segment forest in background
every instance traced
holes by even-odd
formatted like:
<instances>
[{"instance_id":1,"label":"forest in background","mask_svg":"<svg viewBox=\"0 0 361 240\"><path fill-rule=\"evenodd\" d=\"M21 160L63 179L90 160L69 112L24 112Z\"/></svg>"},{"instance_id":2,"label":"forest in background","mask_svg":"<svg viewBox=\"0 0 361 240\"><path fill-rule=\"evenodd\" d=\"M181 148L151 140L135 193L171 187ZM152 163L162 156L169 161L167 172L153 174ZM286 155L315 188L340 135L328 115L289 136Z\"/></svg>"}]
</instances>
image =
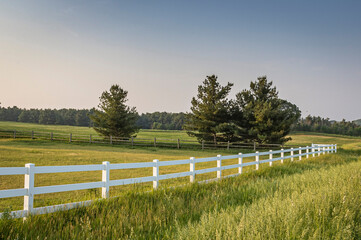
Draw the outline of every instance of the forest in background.
<instances>
[{"instance_id":1,"label":"forest in background","mask_svg":"<svg viewBox=\"0 0 361 240\"><path fill-rule=\"evenodd\" d=\"M19 108L16 106L11 107L0 107L0 121L11 121L29 123L36 123L50 125L59 125L82 126L92 127L94 125L88 116L94 113L94 109L27 109ZM143 113L138 116L137 125L142 129L150 129L173 130L182 130L185 118L185 113L154 112L155 113Z\"/></svg>"},{"instance_id":2,"label":"forest in background","mask_svg":"<svg viewBox=\"0 0 361 240\"><path fill-rule=\"evenodd\" d=\"M0 121L10 121L32 123L77 126L83 126L92 127L93 124L89 118L89 114L92 114L93 109L26 109L15 107L0 107ZM336 121L325 118L308 115L306 118L302 118L292 127L292 131L303 131L324 133L348 135L351 136L361 136L361 119L353 121L348 121L344 120L340 121ZM154 112L154 113L141 113L137 121L137 125L142 129L180 130L182 130L186 115L185 113Z\"/></svg>"}]
</instances>

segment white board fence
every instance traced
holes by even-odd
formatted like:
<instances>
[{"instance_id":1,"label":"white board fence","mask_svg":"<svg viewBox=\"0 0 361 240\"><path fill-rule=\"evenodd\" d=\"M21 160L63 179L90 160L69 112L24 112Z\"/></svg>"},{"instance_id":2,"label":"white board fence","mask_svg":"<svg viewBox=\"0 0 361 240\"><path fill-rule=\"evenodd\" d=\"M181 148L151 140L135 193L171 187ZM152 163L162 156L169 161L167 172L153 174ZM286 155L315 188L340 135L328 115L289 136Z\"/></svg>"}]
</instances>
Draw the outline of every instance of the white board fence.
<instances>
[{"instance_id":1,"label":"white board fence","mask_svg":"<svg viewBox=\"0 0 361 240\"><path fill-rule=\"evenodd\" d=\"M79 165L57 166L37 166L31 163L25 165L25 167L6 167L0 168L0 175L24 175L25 179L24 188L18 189L0 190L0 198L7 198L24 196L24 206L23 210L13 211L9 214L15 218L27 217L30 214L42 214L49 213L61 210L66 210L82 206L88 206L93 200L64 204L35 208L33 207L34 195L87 189L102 188L102 198L109 198L109 187L114 186L149 182L153 182L153 188L158 189L160 180L176 178L189 176L191 183L195 182L196 175L212 172L217 172L217 179L222 179L222 170L238 168L238 173L224 177L233 177L242 174L243 167L254 165L257 171L260 164L267 163L271 166L274 161L282 161L288 159L294 160L296 157L300 161L304 155L307 159L311 153L313 157L323 154L337 152L337 144L329 145L313 144L311 146L287 149L283 149L275 151L249 153L245 154L240 153L236 155L222 156L203 158L197 158L191 157L190 159L182 160L165 161L153 160L153 162L111 164L107 161L97 165ZM71 184L34 187L35 174L52 173L84 172L85 171L102 171L102 180L98 182L81 183ZM126 179L110 180L110 170L123 169L135 169L137 168L153 168L153 176ZM165 166L183 165L188 163L191 171L160 175L159 168ZM196 163L217 161L217 167L204 169L196 170ZM230 159L238 159L238 164L222 166L222 160L228 160ZM243 163L243 159L247 157L254 157L255 161ZM260 156L268 156L268 159L260 160ZM280 157L273 158L273 154L280 154ZM1 217L5 213L0 213ZM285 153L291 153L286 156Z\"/></svg>"}]
</instances>

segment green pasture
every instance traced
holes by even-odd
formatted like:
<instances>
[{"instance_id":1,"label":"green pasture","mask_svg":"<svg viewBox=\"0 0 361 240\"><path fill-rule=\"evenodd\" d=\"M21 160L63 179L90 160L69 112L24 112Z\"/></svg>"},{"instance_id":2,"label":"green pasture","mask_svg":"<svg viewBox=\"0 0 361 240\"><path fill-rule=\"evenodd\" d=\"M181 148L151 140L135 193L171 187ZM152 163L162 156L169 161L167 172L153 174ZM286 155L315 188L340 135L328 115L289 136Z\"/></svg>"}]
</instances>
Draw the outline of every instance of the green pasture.
<instances>
[{"instance_id":1,"label":"green pasture","mask_svg":"<svg viewBox=\"0 0 361 240\"><path fill-rule=\"evenodd\" d=\"M58 125L47 125L28 123L14 122L4 121L0 121L0 130L9 130L24 131L45 132L49 133L51 132L64 134L68 134L72 133L74 135L90 135L90 134L94 136L98 135L96 131L92 128L88 127L70 126ZM157 130L145 129L141 129L137 134L137 138L147 138L151 139L155 137L162 139L171 139L175 140L179 138L183 140L196 140L196 139L188 136L186 131L176 130Z\"/></svg>"},{"instance_id":2,"label":"green pasture","mask_svg":"<svg viewBox=\"0 0 361 240\"><path fill-rule=\"evenodd\" d=\"M141 147L117 146L90 144L82 144L25 139L0 139L0 167L22 167L27 163L33 163L37 166L64 165L101 164L104 160L113 163L150 162L155 159L164 160L175 160L204 157L211 157L219 154L226 155L251 152L253 150L237 149L232 149L228 151L224 149L209 150L175 149L148 147ZM290 135L293 139L290 144L304 146L313 143L336 143L345 148L361 148L361 138L332 135L300 133ZM37 174L35 182L36 186L40 186L97 181L101 180L101 172L64 173L52 174ZM99 189L70 192L39 195L35 197L35 207L100 198ZM86 131L94 131L91 129L82 127L62 126L53 126L6 122L0 122L3 129L16 128L16 130L53 131L66 132L70 130L82 134ZM146 176L152 175L152 168L111 171L111 179L121 179ZM0 176L0 189L22 188L24 183L24 176ZM0 212L10 207L14 210L22 209L23 197L0 199ZM176 134L186 134L181 131L149 131L141 131L153 137L163 136L167 138L174 138ZM180 165L172 167L164 167L160 168L160 174L165 174L186 171L190 170L188 165ZM189 182L189 177L170 180L161 181L161 186L185 184ZM111 196L116 196L135 186L127 186L125 187L113 187L110 192ZM196 169L216 167L216 162L196 164ZM197 175L197 180L216 178L216 173ZM151 183L136 185L136 187L151 190ZM236 164L238 159L223 161L222 165ZM237 173L237 169L224 171L224 175ZM252 171L255 166L245 167L244 171ZM255 161L251 157L243 161ZM261 164L262 169L268 165Z\"/></svg>"},{"instance_id":3,"label":"green pasture","mask_svg":"<svg viewBox=\"0 0 361 240\"><path fill-rule=\"evenodd\" d=\"M206 184L189 184L183 187L162 189L155 191L145 192L134 189L124 190L120 197L98 201L90 206L46 215L32 216L26 220L6 218L0 219L0 239L196 239L361 239L361 185L361 151L341 150L336 154L328 154L317 157L262 168L258 171L249 171L240 176ZM49 152L64 151L59 153L65 155L72 149L60 149L61 145L46 148ZM25 147L26 143L17 143L15 148L33 150ZM164 157L172 156L162 151L153 154ZM107 151L103 148L99 148L93 153ZM26 152L23 156L32 154Z\"/></svg>"}]
</instances>

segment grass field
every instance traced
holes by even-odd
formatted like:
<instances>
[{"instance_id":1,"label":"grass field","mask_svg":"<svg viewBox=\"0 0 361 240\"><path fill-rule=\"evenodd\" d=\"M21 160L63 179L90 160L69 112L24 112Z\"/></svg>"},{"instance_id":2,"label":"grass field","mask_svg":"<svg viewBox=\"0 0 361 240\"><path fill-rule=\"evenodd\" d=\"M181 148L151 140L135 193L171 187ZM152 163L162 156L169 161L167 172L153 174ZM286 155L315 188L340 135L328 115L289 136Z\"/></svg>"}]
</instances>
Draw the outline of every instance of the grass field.
<instances>
[{"instance_id":1,"label":"grass field","mask_svg":"<svg viewBox=\"0 0 361 240\"><path fill-rule=\"evenodd\" d=\"M219 154L225 155L236 154L240 151L246 153L253 150L239 150L235 149L231 150L192 150L145 147L130 148L126 146L111 146L107 145L75 144L36 140L4 139L0 139L0 167L21 167L28 163L33 163L37 166L62 165L101 164L104 160L113 163L144 162L150 162L154 159L165 160L171 160L188 159L191 157L210 157ZM101 172L62 173L54 174L37 174L35 185L40 186L76 183L98 181L101 179ZM35 197L35 207L100 198L100 191L97 189L71 192L37 195ZM333 135L328 135L297 133L292 136L292 144L309 145L313 142L316 143L336 143L343 147L354 147L361 146L361 138L356 138ZM152 169L121 170L117 170L111 171L111 179L122 179L135 177L152 176ZM22 188L24 183L23 176L18 175L16 176L0 176L0 189L5 189ZM10 206L14 210L18 210L22 208L23 202L23 197L15 197L17 198L0 199L0 213ZM173 167L164 167L160 168L160 174L165 174L190 170L188 165L180 165ZM28 130L33 129L35 124L29 124L5 122L0 122L4 128L14 127L18 126L22 130ZM177 185L186 183L189 181L187 177L178 179L161 181L161 185ZM83 131L83 127L56 126L59 127L56 131L62 131L67 132L70 128L74 132L79 132ZM110 192L111 196L116 196L132 186L122 187L113 187ZM196 169L216 167L216 162L206 163L197 164ZM197 180L202 180L216 177L216 173L197 175ZM222 165L236 164L238 159L224 161ZM151 183L138 185L143 189L151 190ZM233 169L224 171L224 175L237 173L237 169ZM37 130L41 130L46 129L52 131L45 125L37 125ZM251 166L244 169L246 171L251 171L255 168ZM149 134L159 134L159 131L154 132L148 131ZM174 133L171 131L168 138L172 137ZM253 157L244 161L254 161ZM166 134L166 131L162 131L161 134ZM267 167L265 164L260 167Z\"/></svg>"},{"instance_id":2,"label":"grass field","mask_svg":"<svg viewBox=\"0 0 361 240\"><path fill-rule=\"evenodd\" d=\"M0 129L7 130L27 131L44 132L55 132L60 133L67 134L71 133L75 135L97 135L97 132L93 128L85 127L74 126L54 125L47 125L27 123L0 121ZM188 136L185 131L175 130L159 130L141 129L137 134L137 138L154 138L175 139L192 140L196 140L193 138Z\"/></svg>"},{"instance_id":3,"label":"grass field","mask_svg":"<svg viewBox=\"0 0 361 240\"><path fill-rule=\"evenodd\" d=\"M97 202L88 207L41 216L33 216L24 222L20 219L0 219L0 239L7 239L125 239L361 239L361 190L360 186L361 176L361 166L360 151L349 151L341 150L336 154L331 154L303 161L298 161L246 173L241 176L207 184L194 184L179 188L147 192L131 190L120 197Z\"/></svg>"},{"instance_id":4,"label":"grass field","mask_svg":"<svg viewBox=\"0 0 361 240\"><path fill-rule=\"evenodd\" d=\"M354 176L354 169L359 169L360 151L353 151L361 148L361 138L333 135L306 133L293 133L291 144L304 146L313 143L326 143L335 144L344 149L337 154L331 154L290 164L287 160L283 165L276 163L272 169L266 164L262 164L260 170L256 173L253 165L244 169L246 173L239 178L208 185L194 185L176 190L165 190L152 193L144 193L144 190L151 190L151 184L142 184L135 186L112 187L109 195L121 197L107 202L102 201L89 208L74 210L64 213L58 213L41 217L35 217L23 224L16 220L3 220L0 224L0 239L9 234L10 238L30 238L49 236L53 238L92 238L112 237L127 238L174 238L178 236L204 239L206 238L196 234L209 232L208 238L228 238L230 232L239 231L233 236L252 238L299 238L292 235L276 237L268 236L242 235L245 230L236 226L239 221L244 227L254 222L244 222L249 208L253 214L265 205L257 205L260 199L266 201L260 203L281 207L269 196L284 197L289 203L294 201L302 205L297 199L305 199L305 211L312 211L309 201L319 193L306 188L295 191L280 187L281 195L277 196L278 186L269 185L268 181L286 186L286 180L302 186L303 182L297 182L299 178L304 180L322 170L324 177L320 182L326 182L326 174L336 174L329 168L344 168L336 171L344 171L350 176ZM23 166L27 163L33 163L37 166L56 165L99 164L106 160L112 163L149 162L154 159L165 160L189 159L189 157L208 157L220 154L224 155L235 154L240 150L192 150L145 147L134 147L87 144L73 144L38 140L0 139L0 167L8 167ZM90 172L49 174L36 174L35 186L42 186L97 181L101 181L101 172ZM100 198L100 189L49 194L36 195L34 205L37 207ZM79 127L61 126L55 130L49 126L6 122L0 122L0 129L15 129L20 130L77 132L87 135L92 129ZM111 179L120 179L152 175L152 168L132 170L111 170ZM0 176L0 189L23 188L24 176ZM0 212L22 209L23 197L0 199ZM186 136L184 131L152 131L144 131L150 137L159 137L170 138ZM160 167L160 174L164 174L189 170L189 165L179 165L175 167ZM161 186L181 185L189 182L189 178L160 181ZM358 195L352 189L339 190L330 187L332 196L339 194L341 196L347 190L351 199ZM219 225L220 232L211 231L206 229L217 229L213 215L221 218L235 225ZM359 186L341 174L339 182L345 185L354 184L349 187L360 191ZM282 219L269 209L265 213L273 225ZM313 189L322 189L322 194L328 194L326 187L316 182L306 182ZM360 234L355 228L359 226L359 219L354 219L355 223L348 223L349 233ZM197 164L196 169L216 167L216 162ZM197 181L216 177L216 172L197 176ZM46 228L49 221L55 225L43 233L36 230ZM225 165L238 163L236 159L221 162ZM286 207L284 211L280 211L280 217L292 210ZM236 169L224 171L224 175L236 173ZM316 230L314 226L310 226L306 236ZM299 209L293 213L299 217L304 213ZM343 220L344 211L334 215ZM107 212L115 212L118 216L106 216ZM326 238L322 231L314 236ZM352 216L359 216L359 212L352 210ZM334 202L327 203L337 207L338 201ZM253 150L241 150L244 154ZM291 230L287 228L288 234L294 234ZM288 216L291 222L297 220ZM264 222L258 226L267 227ZM103 229L106 222L110 226ZM292 226L281 224L283 228ZM262 188L262 183L269 187ZM136 206L143 206L137 211ZM252 161L255 159L245 159L245 161ZM316 222L317 225L327 224ZM237 216L231 213L237 211ZM310 194L305 196L300 193ZM340 227L346 227L340 223Z\"/></svg>"}]
</instances>

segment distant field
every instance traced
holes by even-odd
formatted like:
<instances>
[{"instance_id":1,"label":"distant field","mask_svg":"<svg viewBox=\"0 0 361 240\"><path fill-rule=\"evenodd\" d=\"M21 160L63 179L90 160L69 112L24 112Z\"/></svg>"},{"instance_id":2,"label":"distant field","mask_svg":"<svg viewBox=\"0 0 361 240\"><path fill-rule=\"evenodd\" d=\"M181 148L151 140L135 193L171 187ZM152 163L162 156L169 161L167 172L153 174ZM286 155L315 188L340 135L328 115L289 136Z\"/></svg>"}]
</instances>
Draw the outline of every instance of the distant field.
<instances>
[{"instance_id":1,"label":"distant field","mask_svg":"<svg viewBox=\"0 0 361 240\"><path fill-rule=\"evenodd\" d=\"M7 130L27 131L50 132L54 132L67 134L72 133L72 134L87 135L98 135L93 128L85 127L72 126L54 125L46 125L14 122L0 121L0 129ZM336 143L341 145L348 144L354 144L361 141L361 137L356 137L332 134L328 134L305 132L298 132L294 133L291 133L292 141L287 142L286 145L310 145L313 143L319 143L319 142L332 144ZM145 129L141 129L137 135L138 138L144 138L175 139L192 140L196 140L196 139L187 135L186 131L178 130L159 130Z\"/></svg>"},{"instance_id":2,"label":"distant field","mask_svg":"<svg viewBox=\"0 0 361 240\"><path fill-rule=\"evenodd\" d=\"M96 131L92 128L86 127L73 126L55 125L47 125L27 123L16 122L0 121L0 129L7 130L27 131L44 132L54 132L67 134L71 133L75 135L97 135ZM152 138L177 139L179 138L185 140L195 140L195 139L187 135L186 131L176 130L161 130L141 129L137 134L137 138Z\"/></svg>"}]
</instances>

